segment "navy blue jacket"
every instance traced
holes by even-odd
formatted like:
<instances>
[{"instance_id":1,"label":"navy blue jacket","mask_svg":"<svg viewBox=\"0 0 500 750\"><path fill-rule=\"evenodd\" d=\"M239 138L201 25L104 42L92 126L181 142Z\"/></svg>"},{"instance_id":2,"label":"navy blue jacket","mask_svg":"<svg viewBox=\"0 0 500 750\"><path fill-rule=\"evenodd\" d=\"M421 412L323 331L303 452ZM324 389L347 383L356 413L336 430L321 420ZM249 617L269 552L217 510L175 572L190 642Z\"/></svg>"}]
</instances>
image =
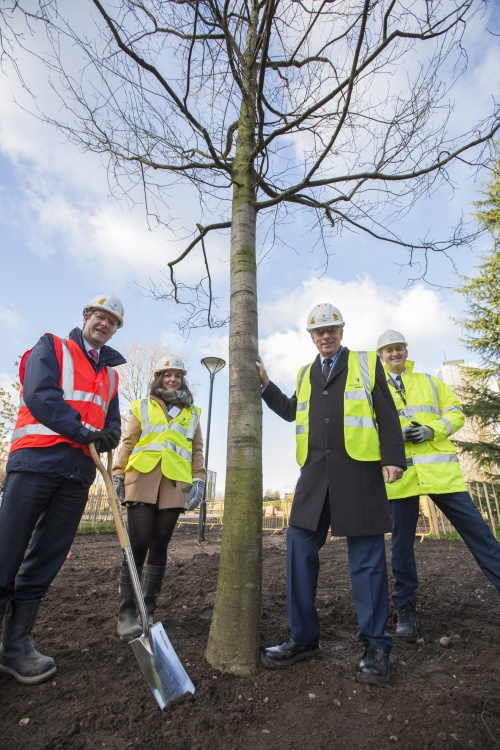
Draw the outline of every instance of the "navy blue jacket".
<instances>
[{"instance_id":1,"label":"navy blue jacket","mask_svg":"<svg viewBox=\"0 0 500 750\"><path fill-rule=\"evenodd\" d=\"M63 392L59 385L60 368L55 351L53 334L45 334L38 341L27 360L23 388L23 397L28 408L36 420L58 433L78 443L83 443L90 430L83 426L79 413L63 400ZM95 479L96 469L92 458L79 449L65 443L59 443L53 446L41 448L21 448L10 454L6 468L7 472L22 471L55 474L80 481L83 485L90 486ZM105 345L99 351L99 359L97 366L90 357L88 358L97 373L106 365L114 367L126 363L124 357L114 349ZM104 427L110 429L119 436L121 432L121 421L119 409L118 392L110 403ZM74 328L68 337L78 344L85 353L81 328Z\"/></svg>"}]
</instances>

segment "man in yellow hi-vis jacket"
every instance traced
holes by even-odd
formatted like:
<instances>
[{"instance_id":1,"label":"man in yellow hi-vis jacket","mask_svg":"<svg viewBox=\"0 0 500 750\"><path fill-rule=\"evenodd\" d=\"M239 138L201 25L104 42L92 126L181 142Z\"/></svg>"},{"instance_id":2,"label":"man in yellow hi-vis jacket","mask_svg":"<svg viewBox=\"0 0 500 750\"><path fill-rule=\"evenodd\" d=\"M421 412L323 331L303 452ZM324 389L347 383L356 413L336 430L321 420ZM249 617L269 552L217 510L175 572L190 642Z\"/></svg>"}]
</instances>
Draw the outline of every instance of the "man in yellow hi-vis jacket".
<instances>
[{"instance_id":1,"label":"man in yellow hi-vis jacket","mask_svg":"<svg viewBox=\"0 0 500 750\"><path fill-rule=\"evenodd\" d=\"M262 398L271 409L286 421L296 421L296 456L301 468L292 506L287 534L287 609L290 625L290 637L277 645L264 649L261 659L266 667L279 669L321 655L320 626L315 600L319 568L319 551L326 541L330 526L332 535L346 536L352 589L359 627L358 637L366 647L358 666L357 681L382 685L390 680L390 652L394 641L386 629L389 610L389 598L384 539L384 534L390 531L391 522L384 482L394 481L402 475L405 463L404 447L396 410L387 388L383 370L375 352L352 352L342 345L344 321L339 310L331 304L322 303L314 307L307 320L307 328L317 352L315 360L299 370L294 396L289 398L270 380L261 360L257 362L262 386Z\"/></svg>"},{"instance_id":2,"label":"man in yellow hi-vis jacket","mask_svg":"<svg viewBox=\"0 0 500 750\"><path fill-rule=\"evenodd\" d=\"M430 375L413 371L414 363L408 360L407 342L401 333L390 329L381 334L377 343L377 351L386 371L387 381L398 411L405 442L407 469L402 478L387 487L393 525L391 558L395 589L392 597L397 613L396 637L409 642L416 641L420 624L416 611L416 592L418 580L414 551L414 543L419 512L419 496L428 495L458 531L484 573L500 592L500 547L467 491L456 450L448 437L463 426L465 417L459 400L444 382Z\"/></svg>"}]
</instances>

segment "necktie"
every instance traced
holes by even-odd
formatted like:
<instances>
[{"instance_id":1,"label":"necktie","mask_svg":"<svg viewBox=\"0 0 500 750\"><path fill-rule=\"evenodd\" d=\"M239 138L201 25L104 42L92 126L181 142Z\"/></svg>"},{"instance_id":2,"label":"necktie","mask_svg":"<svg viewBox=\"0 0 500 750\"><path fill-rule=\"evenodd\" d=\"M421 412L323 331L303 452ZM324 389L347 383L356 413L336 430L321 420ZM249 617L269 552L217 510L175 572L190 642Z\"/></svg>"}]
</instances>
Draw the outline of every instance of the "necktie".
<instances>
[{"instance_id":1,"label":"necktie","mask_svg":"<svg viewBox=\"0 0 500 750\"><path fill-rule=\"evenodd\" d=\"M90 356L96 365L98 363L99 355L98 351L94 349L89 350L89 352Z\"/></svg>"},{"instance_id":2,"label":"necktie","mask_svg":"<svg viewBox=\"0 0 500 750\"><path fill-rule=\"evenodd\" d=\"M323 362L322 369L323 374L325 381L327 381L330 373L331 364L332 362L331 358L325 358Z\"/></svg>"},{"instance_id":3,"label":"necktie","mask_svg":"<svg viewBox=\"0 0 500 750\"><path fill-rule=\"evenodd\" d=\"M395 381L397 385L397 389L400 390L404 390L404 386L403 384L401 375L398 374L395 379Z\"/></svg>"}]
</instances>

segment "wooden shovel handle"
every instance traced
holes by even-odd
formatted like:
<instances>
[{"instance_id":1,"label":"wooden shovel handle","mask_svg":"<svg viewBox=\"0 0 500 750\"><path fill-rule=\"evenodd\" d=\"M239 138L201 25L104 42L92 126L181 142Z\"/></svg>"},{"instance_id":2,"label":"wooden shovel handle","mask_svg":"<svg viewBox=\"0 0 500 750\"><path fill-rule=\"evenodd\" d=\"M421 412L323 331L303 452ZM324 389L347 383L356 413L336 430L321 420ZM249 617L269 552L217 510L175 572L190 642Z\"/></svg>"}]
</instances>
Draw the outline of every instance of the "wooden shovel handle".
<instances>
[{"instance_id":1,"label":"wooden shovel handle","mask_svg":"<svg viewBox=\"0 0 500 750\"><path fill-rule=\"evenodd\" d=\"M119 507L119 500L111 477L112 457L112 451L108 452L107 457L107 462L108 468L106 468L100 459L95 447L94 443L89 443L90 452L95 463L102 476L106 486L109 504L111 509L117 532L120 545L123 550L130 547L130 543L128 535Z\"/></svg>"}]
</instances>

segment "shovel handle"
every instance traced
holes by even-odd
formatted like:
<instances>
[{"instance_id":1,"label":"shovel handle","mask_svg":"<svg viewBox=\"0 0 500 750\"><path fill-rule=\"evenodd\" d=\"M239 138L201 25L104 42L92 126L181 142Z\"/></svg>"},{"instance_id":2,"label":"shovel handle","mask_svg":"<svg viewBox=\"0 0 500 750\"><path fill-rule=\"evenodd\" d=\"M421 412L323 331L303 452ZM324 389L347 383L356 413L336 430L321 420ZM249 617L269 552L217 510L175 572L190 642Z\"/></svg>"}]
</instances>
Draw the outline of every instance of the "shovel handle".
<instances>
[{"instance_id":1,"label":"shovel handle","mask_svg":"<svg viewBox=\"0 0 500 750\"><path fill-rule=\"evenodd\" d=\"M94 444L90 442L89 447L91 455L104 480L108 496L108 500L112 513L115 524L120 545L124 553L127 564L142 625L143 635L149 636L149 628L146 608L141 586L131 548L128 534L119 506L119 499L111 477L112 465L112 451L108 452L107 457L107 469L100 459Z\"/></svg>"},{"instance_id":2,"label":"shovel handle","mask_svg":"<svg viewBox=\"0 0 500 750\"><path fill-rule=\"evenodd\" d=\"M126 547L130 547L130 543L127 531L119 507L119 500L111 476L112 452L107 453L108 469L104 466L96 450L94 443L89 443L90 452L95 463L103 478L107 491L109 504L111 509L117 532L120 545L123 551Z\"/></svg>"}]
</instances>

